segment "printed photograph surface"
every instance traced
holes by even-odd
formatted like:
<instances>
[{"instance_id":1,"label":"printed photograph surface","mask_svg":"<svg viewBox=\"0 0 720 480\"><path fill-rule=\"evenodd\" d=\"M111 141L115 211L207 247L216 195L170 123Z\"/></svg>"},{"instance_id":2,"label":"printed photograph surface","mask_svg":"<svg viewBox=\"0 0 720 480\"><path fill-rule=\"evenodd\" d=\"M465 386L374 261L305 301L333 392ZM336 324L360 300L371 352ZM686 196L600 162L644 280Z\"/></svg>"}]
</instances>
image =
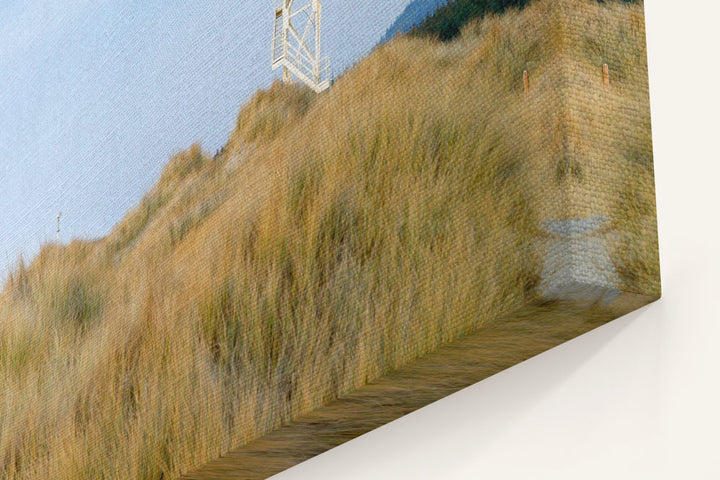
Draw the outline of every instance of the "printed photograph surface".
<instances>
[{"instance_id":1,"label":"printed photograph surface","mask_svg":"<svg viewBox=\"0 0 720 480\"><path fill-rule=\"evenodd\" d=\"M643 0L335 0L69 1L9 0L0 7L0 479L264 479L658 299L661 295Z\"/></svg>"}]
</instances>

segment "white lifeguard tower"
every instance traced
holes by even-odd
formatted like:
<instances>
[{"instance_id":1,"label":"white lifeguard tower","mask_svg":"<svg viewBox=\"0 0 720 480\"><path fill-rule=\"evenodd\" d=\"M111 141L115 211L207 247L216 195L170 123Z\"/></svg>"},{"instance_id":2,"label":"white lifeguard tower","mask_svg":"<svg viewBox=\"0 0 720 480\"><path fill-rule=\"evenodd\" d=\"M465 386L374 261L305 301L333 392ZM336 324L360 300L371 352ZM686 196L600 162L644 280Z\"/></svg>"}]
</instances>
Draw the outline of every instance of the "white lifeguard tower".
<instances>
[{"instance_id":1,"label":"white lifeguard tower","mask_svg":"<svg viewBox=\"0 0 720 480\"><path fill-rule=\"evenodd\" d=\"M272 70L283 67L283 81L290 84L296 79L301 81L318 93L329 88L331 75L329 59L321 56L321 12L322 8L320 0L275 0L275 7L274 30L272 42Z\"/></svg>"}]
</instances>

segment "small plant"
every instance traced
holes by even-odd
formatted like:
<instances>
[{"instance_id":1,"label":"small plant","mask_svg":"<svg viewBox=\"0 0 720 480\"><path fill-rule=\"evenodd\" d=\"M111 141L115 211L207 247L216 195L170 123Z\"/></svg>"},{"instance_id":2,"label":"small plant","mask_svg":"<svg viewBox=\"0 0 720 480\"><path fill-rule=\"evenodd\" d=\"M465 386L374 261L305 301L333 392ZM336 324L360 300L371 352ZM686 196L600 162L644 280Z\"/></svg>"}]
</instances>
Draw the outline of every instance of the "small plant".
<instances>
[{"instance_id":1,"label":"small plant","mask_svg":"<svg viewBox=\"0 0 720 480\"><path fill-rule=\"evenodd\" d=\"M208 159L208 158L203 152L200 145L196 143L191 146L189 150L181 152L173 157L164 169L159 181L160 185L164 185L184 179L189 174L200 170Z\"/></svg>"},{"instance_id":2,"label":"small plant","mask_svg":"<svg viewBox=\"0 0 720 480\"><path fill-rule=\"evenodd\" d=\"M276 81L268 91L259 91L250 103L241 110L238 117L236 132L244 142L270 141L284 128L305 115L317 96L313 91L306 87L298 85L288 85Z\"/></svg>"},{"instance_id":3,"label":"small plant","mask_svg":"<svg viewBox=\"0 0 720 480\"><path fill-rule=\"evenodd\" d=\"M208 298L201 303L199 328L201 337L210 352L215 363L220 367L226 369L239 360L240 346L243 331L237 295L232 280L228 279L211 291Z\"/></svg>"}]
</instances>

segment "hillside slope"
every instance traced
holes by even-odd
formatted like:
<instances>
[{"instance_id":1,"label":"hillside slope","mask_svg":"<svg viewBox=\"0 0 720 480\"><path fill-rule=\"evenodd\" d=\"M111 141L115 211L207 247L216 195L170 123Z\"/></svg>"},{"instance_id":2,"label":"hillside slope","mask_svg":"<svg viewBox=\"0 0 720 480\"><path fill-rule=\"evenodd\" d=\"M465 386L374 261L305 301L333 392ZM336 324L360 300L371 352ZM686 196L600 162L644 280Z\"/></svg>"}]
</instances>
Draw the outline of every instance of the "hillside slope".
<instances>
[{"instance_id":1,"label":"hillside slope","mask_svg":"<svg viewBox=\"0 0 720 480\"><path fill-rule=\"evenodd\" d=\"M602 214L613 218L613 254L619 257L624 291L659 293L645 40L642 5L584 0L537 0L526 9L468 24L454 41L442 43L430 38L402 37L383 45L337 81L331 90L317 96L300 87L277 84L258 94L239 114L237 128L222 153L213 159L196 146L172 158L152 192L103 240L47 246L29 266L21 265L10 276L0 297L0 478L18 479L170 478L264 433L482 325L535 292L539 260L537 246L543 220ZM567 191L593 198L592 204L567 211ZM603 62L612 66L613 82L609 89L599 86L598 68ZM531 93L523 93L522 71L531 70Z\"/></svg>"},{"instance_id":2,"label":"hillside slope","mask_svg":"<svg viewBox=\"0 0 720 480\"><path fill-rule=\"evenodd\" d=\"M388 29L380 41L380 43L385 43L400 34L407 33L414 27L422 22L426 18L431 15L440 7L448 3L448 0L413 0L402 12Z\"/></svg>"},{"instance_id":3,"label":"hillside slope","mask_svg":"<svg viewBox=\"0 0 720 480\"><path fill-rule=\"evenodd\" d=\"M484 16L494 14L503 14L509 9L521 9L530 4L532 0L450 0L436 10L433 15L426 18L411 31L416 35L429 36L445 41L451 40L460 34L461 30L466 24ZM638 3L639 0L614 0L626 3ZM594 0L601 4L606 0Z\"/></svg>"}]
</instances>

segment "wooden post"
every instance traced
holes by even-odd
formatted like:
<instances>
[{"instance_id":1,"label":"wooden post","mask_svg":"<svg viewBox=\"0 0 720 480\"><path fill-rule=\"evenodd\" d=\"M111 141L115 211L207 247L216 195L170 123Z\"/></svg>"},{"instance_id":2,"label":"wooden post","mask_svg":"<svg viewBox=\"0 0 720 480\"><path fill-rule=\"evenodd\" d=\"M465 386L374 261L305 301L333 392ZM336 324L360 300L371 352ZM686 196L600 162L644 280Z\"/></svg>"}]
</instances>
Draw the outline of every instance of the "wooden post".
<instances>
[{"instance_id":1,"label":"wooden post","mask_svg":"<svg viewBox=\"0 0 720 480\"><path fill-rule=\"evenodd\" d=\"M523 79L524 89L525 93L529 93L530 86L529 83L529 74L527 70L526 69L523 73Z\"/></svg>"},{"instance_id":2,"label":"wooden post","mask_svg":"<svg viewBox=\"0 0 720 480\"><path fill-rule=\"evenodd\" d=\"M59 279L60 271L60 224L61 212L58 212L56 216L57 220L57 230L56 251L57 269L58 277Z\"/></svg>"},{"instance_id":3,"label":"wooden post","mask_svg":"<svg viewBox=\"0 0 720 480\"><path fill-rule=\"evenodd\" d=\"M610 79L609 68L608 64L603 64L603 81L604 85L610 85Z\"/></svg>"}]
</instances>

